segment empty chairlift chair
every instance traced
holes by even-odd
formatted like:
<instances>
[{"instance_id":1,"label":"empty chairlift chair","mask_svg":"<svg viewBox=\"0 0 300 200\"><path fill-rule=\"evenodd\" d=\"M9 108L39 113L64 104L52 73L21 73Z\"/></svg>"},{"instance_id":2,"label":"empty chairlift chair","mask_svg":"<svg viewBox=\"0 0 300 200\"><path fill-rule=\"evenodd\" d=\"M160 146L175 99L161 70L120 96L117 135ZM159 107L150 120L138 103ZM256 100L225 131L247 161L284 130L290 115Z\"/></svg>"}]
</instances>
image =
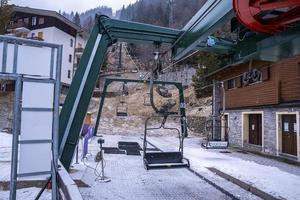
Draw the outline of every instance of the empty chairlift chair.
<instances>
[{"instance_id":1,"label":"empty chairlift chair","mask_svg":"<svg viewBox=\"0 0 300 200\"><path fill-rule=\"evenodd\" d=\"M117 105L116 110L116 115L120 117L124 117L128 116L128 106L126 102L125 103L125 99L124 96L121 96Z\"/></svg>"},{"instance_id":2,"label":"empty chairlift chair","mask_svg":"<svg viewBox=\"0 0 300 200\"><path fill-rule=\"evenodd\" d=\"M148 94L144 95L144 106L151 106L150 93L146 93Z\"/></svg>"},{"instance_id":3,"label":"empty chairlift chair","mask_svg":"<svg viewBox=\"0 0 300 200\"><path fill-rule=\"evenodd\" d=\"M145 124L145 128L143 146L143 155L144 167L148 170L152 169L175 168L183 168L190 167L190 165L189 160L183 157L183 145L184 135L179 129L175 128L169 128L165 127L165 122L166 124L167 117L164 117L160 127L154 128L148 128L148 123L150 119L156 118L160 118L162 116L157 116L153 117L149 117L146 121ZM148 131L153 130L157 130L160 129L171 130L178 133L179 143L179 147L178 151L160 152L150 152L147 148L147 135ZM174 117L180 118L181 117L177 115L175 116L171 116Z\"/></svg>"}]
</instances>

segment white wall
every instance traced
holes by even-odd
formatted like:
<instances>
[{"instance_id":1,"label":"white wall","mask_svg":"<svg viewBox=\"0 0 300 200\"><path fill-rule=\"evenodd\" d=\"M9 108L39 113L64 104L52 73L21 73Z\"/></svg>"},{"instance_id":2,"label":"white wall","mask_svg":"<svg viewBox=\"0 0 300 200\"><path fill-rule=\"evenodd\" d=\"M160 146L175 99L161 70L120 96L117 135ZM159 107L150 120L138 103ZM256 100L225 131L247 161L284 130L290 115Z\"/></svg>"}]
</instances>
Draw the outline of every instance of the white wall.
<instances>
[{"instance_id":1,"label":"white wall","mask_svg":"<svg viewBox=\"0 0 300 200\"><path fill-rule=\"evenodd\" d=\"M28 37L31 37L32 33L35 33L35 36L38 36L38 32L43 32L43 38L45 42L53 43L56 44L63 45L63 53L62 57L63 57L62 63L62 67L61 82L67 84L71 84L73 71L75 43L75 37L72 36L66 33L55 27L50 27L46 28L33 30L28 34ZM70 46L70 40L73 39L73 47ZM69 55L73 55L72 56L71 62L69 62ZM71 75L69 79L68 77L68 73L69 69Z\"/></svg>"},{"instance_id":2,"label":"white wall","mask_svg":"<svg viewBox=\"0 0 300 200\"><path fill-rule=\"evenodd\" d=\"M79 48L79 44L78 46L79 42L82 46L82 48L85 48L87 40L83 37L78 34L77 33L76 42L76 48Z\"/></svg>"}]
</instances>

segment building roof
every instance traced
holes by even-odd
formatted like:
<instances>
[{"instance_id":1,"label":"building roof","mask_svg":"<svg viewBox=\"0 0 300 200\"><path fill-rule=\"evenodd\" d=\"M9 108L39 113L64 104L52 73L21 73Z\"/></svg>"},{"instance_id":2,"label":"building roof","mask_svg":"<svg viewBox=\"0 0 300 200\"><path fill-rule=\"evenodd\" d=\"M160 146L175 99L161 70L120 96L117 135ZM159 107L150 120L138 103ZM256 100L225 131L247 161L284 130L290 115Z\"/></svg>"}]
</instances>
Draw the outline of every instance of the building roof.
<instances>
[{"instance_id":1,"label":"building roof","mask_svg":"<svg viewBox=\"0 0 300 200\"><path fill-rule=\"evenodd\" d=\"M38 15L42 16L46 16L53 17L65 23L71 27L77 30L77 32L81 32L83 31L81 27L77 25L62 15L55 11L41 9L26 7L24 7L13 5L13 11L16 12L20 12L25 13Z\"/></svg>"},{"instance_id":2,"label":"building roof","mask_svg":"<svg viewBox=\"0 0 300 200\"><path fill-rule=\"evenodd\" d=\"M246 61L240 60L242 61L236 62L237 63L227 65L216 70L204 76L205 79L212 79L219 75L220 73L231 70L238 67L245 65L249 65L249 62L251 61ZM253 60L253 65L255 66L258 61L262 63L267 64L273 63L274 62L266 61Z\"/></svg>"}]
</instances>

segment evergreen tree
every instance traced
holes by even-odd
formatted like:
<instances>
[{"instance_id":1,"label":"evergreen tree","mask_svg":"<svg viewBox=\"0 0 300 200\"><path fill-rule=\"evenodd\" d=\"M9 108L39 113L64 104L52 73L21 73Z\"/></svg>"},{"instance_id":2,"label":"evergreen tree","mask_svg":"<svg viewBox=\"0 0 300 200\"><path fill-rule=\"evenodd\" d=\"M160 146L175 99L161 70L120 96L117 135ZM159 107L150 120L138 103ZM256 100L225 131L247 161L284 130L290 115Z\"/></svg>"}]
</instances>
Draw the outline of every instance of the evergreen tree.
<instances>
[{"instance_id":1,"label":"evergreen tree","mask_svg":"<svg viewBox=\"0 0 300 200\"><path fill-rule=\"evenodd\" d=\"M12 9L10 5L8 5L8 1L10 0L0 0L0 34L5 34L7 25L11 19L12 15Z\"/></svg>"},{"instance_id":2,"label":"evergreen tree","mask_svg":"<svg viewBox=\"0 0 300 200\"><path fill-rule=\"evenodd\" d=\"M72 20L74 19L74 12L72 10L70 16L69 14L69 19Z\"/></svg>"},{"instance_id":3,"label":"evergreen tree","mask_svg":"<svg viewBox=\"0 0 300 200\"><path fill-rule=\"evenodd\" d=\"M73 21L76 25L81 26L80 17L78 13L79 12L76 12L74 17L73 20Z\"/></svg>"},{"instance_id":4,"label":"evergreen tree","mask_svg":"<svg viewBox=\"0 0 300 200\"><path fill-rule=\"evenodd\" d=\"M210 53L202 52L194 58L194 61L200 65L197 69L196 75L193 78L193 84L197 98L209 96L213 95L212 94L212 87L208 86L213 83L211 81L207 81L204 77L210 72L214 71L220 67L221 63L220 59L213 53Z\"/></svg>"},{"instance_id":5,"label":"evergreen tree","mask_svg":"<svg viewBox=\"0 0 300 200\"><path fill-rule=\"evenodd\" d=\"M83 28L86 32L91 33L94 23L94 21L92 17L91 16L89 17L85 20L83 24Z\"/></svg>"}]
</instances>

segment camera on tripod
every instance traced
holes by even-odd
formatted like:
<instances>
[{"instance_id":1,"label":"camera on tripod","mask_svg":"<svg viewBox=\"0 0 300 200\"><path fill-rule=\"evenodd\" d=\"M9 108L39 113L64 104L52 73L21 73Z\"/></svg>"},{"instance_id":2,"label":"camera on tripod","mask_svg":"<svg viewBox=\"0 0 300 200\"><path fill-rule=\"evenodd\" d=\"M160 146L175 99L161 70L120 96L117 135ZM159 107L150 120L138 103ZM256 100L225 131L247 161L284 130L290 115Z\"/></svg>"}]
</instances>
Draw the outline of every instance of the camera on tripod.
<instances>
[{"instance_id":1,"label":"camera on tripod","mask_svg":"<svg viewBox=\"0 0 300 200\"><path fill-rule=\"evenodd\" d=\"M103 144L104 143L104 139L100 139L102 138L98 139L98 144Z\"/></svg>"}]
</instances>

